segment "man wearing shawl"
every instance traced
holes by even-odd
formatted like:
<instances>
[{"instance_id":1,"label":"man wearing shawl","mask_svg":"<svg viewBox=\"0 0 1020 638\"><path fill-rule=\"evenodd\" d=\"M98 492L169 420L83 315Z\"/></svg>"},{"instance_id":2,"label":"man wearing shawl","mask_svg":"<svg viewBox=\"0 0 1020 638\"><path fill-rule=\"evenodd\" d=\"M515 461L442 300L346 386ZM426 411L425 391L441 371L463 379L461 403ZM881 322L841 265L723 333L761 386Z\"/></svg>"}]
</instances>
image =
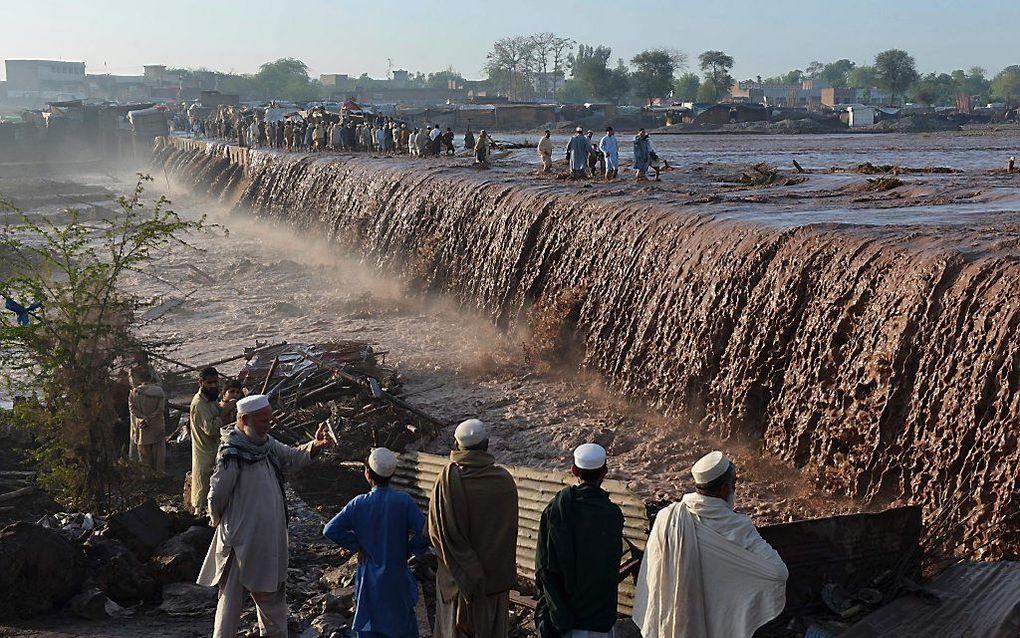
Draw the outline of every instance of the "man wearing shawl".
<instances>
[{"instance_id":1,"label":"man wearing shawl","mask_svg":"<svg viewBox=\"0 0 1020 638\"><path fill-rule=\"evenodd\" d=\"M509 592L516 584L516 548L518 521L518 498L516 484L508 471L495 465L494 458L488 451L488 437L484 423L475 418L460 424L456 430L457 451L452 452L450 461L441 472L432 492L428 521L430 539L438 557L435 638L505 638L508 631Z\"/></svg>"},{"instance_id":2,"label":"man wearing shawl","mask_svg":"<svg viewBox=\"0 0 1020 638\"><path fill-rule=\"evenodd\" d=\"M610 501L609 494L600 487L607 473L606 452L599 444L587 443L575 449L572 473L579 481L579 485L568 487L558 492L541 515L536 553L536 583L538 598L535 621L540 638L598 638L608 636L616 623L620 565L623 549L624 517L619 507Z\"/></svg>"},{"instance_id":3,"label":"man wearing shawl","mask_svg":"<svg viewBox=\"0 0 1020 638\"><path fill-rule=\"evenodd\" d=\"M321 426L313 440L296 448L282 444L268 434L272 426L272 409L266 395L253 395L237 401L238 419L236 425L224 427L208 498L210 522L215 528L214 537L197 581L199 585L218 586L219 592L213 637L218 638L235 638L246 592L250 594L256 605L259 625L263 636L287 638L287 606L284 586L287 578L288 554L287 513L283 479L284 475L305 467L329 442L326 426Z\"/></svg>"},{"instance_id":4,"label":"man wearing shawl","mask_svg":"<svg viewBox=\"0 0 1020 638\"><path fill-rule=\"evenodd\" d=\"M697 490L658 513L646 547L636 588L633 617L644 638L750 638L757 629L780 614L785 606L785 587L788 571L781 557L759 534L748 516L734 512L735 466L719 451L703 456L692 469Z\"/></svg>"}]
</instances>

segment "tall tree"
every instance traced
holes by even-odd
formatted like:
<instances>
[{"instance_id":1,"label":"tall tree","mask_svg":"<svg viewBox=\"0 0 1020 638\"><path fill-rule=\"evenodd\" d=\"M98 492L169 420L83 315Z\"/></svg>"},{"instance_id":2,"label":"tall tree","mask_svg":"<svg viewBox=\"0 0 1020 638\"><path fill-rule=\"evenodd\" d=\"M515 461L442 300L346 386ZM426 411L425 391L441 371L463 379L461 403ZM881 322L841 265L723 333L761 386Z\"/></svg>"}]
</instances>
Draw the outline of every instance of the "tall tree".
<instances>
[{"instance_id":1,"label":"tall tree","mask_svg":"<svg viewBox=\"0 0 1020 638\"><path fill-rule=\"evenodd\" d=\"M876 71L874 67L865 65L863 66L858 66L847 73L847 86L851 88L869 90L876 86Z\"/></svg>"},{"instance_id":2,"label":"tall tree","mask_svg":"<svg viewBox=\"0 0 1020 638\"><path fill-rule=\"evenodd\" d=\"M254 80L263 92L263 97L270 98L284 98L302 100L317 97L318 91L312 86L307 65L300 60L293 58L282 58L261 65L258 71L254 76Z\"/></svg>"},{"instance_id":3,"label":"tall tree","mask_svg":"<svg viewBox=\"0 0 1020 638\"><path fill-rule=\"evenodd\" d=\"M949 105L955 103L957 88L957 84L949 74L937 74L933 72L920 77L911 88L912 99L927 106L940 105Z\"/></svg>"},{"instance_id":4,"label":"tall tree","mask_svg":"<svg viewBox=\"0 0 1020 638\"><path fill-rule=\"evenodd\" d=\"M631 63L636 67L632 77L633 83L640 96L651 103L652 99L667 95L672 89L674 75L677 70L686 64L686 57L680 52L658 48L644 51L633 57Z\"/></svg>"},{"instance_id":5,"label":"tall tree","mask_svg":"<svg viewBox=\"0 0 1020 638\"><path fill-rule=\"evenodd\" d=\"M550 32L544 32L530 36L534 55L536 74L542 78L540 92L547 96L554 96L559 82L563 78L566 58L565 53L573 45L573 41Z\"/></svg>"},{"instance_id":6,"label":"tall tree","mask_svg":"<svg viewBox=\"0 0 1020 638\"><path fill-rule=\"evenodd\" d=\"M854 62L848 59L841 59L824 65L820 72L817 73L816 78L835 88L844 88L848 86L848 78L850 73L856 66Z\"/></svg>"},{"instance_id":7,"label":"tall tree","mask_svg":"<svg viewBox=\"0 0 1020 638\"><path fill-rule=\"evenodd\" d=\"M421 84L426 88L439 89L449 89L452 83L454 87L462 85L464 81L464 77L451 66L448 66L445 70L428 74L428 75Z\"/></svg>"},{"instance_id":8,"label":"tall tree","mask_svg":"<svg viewBox=\"0 0 1020 638\"><path fill-rule=\"evenodd\" d=\"M575 44L574 40L564 37L557 37L553 42L551 51L553 75L552 78L552 85L553 93L556 93L558 86L558 82L564 80L570 51Z\"/></svg>"},{"instance_id":9,"label":"tall tree","mask_svg":"<svg viewBox=\"0 0 1020 638\"><path fill-rule=\"evenodd\" d=\"M1020 65L1012 65L1007 67L995 76L991 84L991 94L998 99L1011 105L1020 102Z\"/></svg>"},{"instance_id":10,"label":"tall tree","mask_svg":"<svg viewBox=\"0 0 1020 638\"><path fill-rule=\"evenodd\" d=\"M691 71L680 75L674 83L673 96L675 101L690 102L697 100L698 91L701 84L699 76Z\"/></svg>"},{"instance_id":11,"label":"tall tree","mask_svg":"<svg viewBox=\"0 0 1020 638\"><path fill-rule=\"evenodd\" d=\"M891 49L878 54L875 59L874 65L876 73L876 81L879 87L887 91L890 95L891 102L895 104L897 96L902 96L919 77L914 58L905 51L897 49Z\"/></svg>"},{"instance_id":12,"label":"tall tree","mask_svg":"<svg viewBox=\"0 0 1020 638\"><path fill-rule=\"evenodd\" d=\"M599 99L608 97L608 87L611 77L611 72L608 66L608 61L611 55L611 48L603 46L593 46L581 44L578 48L577 54L570 58L573 79L577 81L581 89L590 97Z\"/></svg>"},{"instance_id":13,"label":"tall tree","mask_svg":"<svg viewBox=\"0 0 1020 638\"><path fill-rule=\"evenodd\" d=\"M705 81L711 88L712 101L718 101L720 97L726 95L734 82L730 72L734 64L734 59L722 51L710 50L699 55L699 66L705 77Z\"/></svg>"},{"instance_id":14,"label":"tall tree","mask_svg":"<svg viewBox=\"0 0 1020 638\"><path fill-rule=\"evenodd\" d=\"M500 39L495 42L492 49L487 55L485 68L491 83L497 83L506 96L511 99L519 99L527 96L534 91L530 76L536 64L535 59L534 42L530 37L522 36L514 36Z\"/></svg>"}]
</instances>

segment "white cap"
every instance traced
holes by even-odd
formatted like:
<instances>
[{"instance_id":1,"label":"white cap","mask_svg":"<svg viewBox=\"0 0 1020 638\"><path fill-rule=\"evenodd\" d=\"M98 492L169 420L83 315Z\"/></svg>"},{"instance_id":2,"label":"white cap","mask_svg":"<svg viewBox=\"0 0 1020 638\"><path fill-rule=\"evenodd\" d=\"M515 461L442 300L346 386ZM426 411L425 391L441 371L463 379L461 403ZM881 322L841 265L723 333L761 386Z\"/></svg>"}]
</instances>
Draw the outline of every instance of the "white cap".
<instances>
[{"instance_id":1,"label":"white cap","mask_svg":"<svg viewBox=\"0 0 1020 638\"><path fill-rule=\"evenodd\" d=\"M724 475L730 468L732 464L730 460L720 451L714 451L705 455L695 463L691 470L695 483L699 485L704 485L709 483Z\"/></svg>"},{"instance_id":2,"label":"white cap","mask_svg":"<svg viewBox=\"0 0 1020 638\"><path fill-rule=\"evenodd\" d=\"M481 421L477 419L469 419L458 425L454 435L455 439L460 445L465 447L477 445L488 438L487 430L485 424Z\"/></svg>"},{"instance_id":3,"label":"white cap","mask_svg":"<svg viewBox=\"0 0 1020 638\"><path fill-rule=\"evenodd\" d=\"M595 470L600 469L606 465L607 454L605 449L600 445L592 443L587 443L581 445L576 448L573 454L574 464L577 468L584 470Z\"/></svg>"},{"instance_id":4,"label":"white cap","mask_svg":"<svg viewBox=\"0 0 1020 638\"><path fill-rule=\"evenodd\" d=\"M253 413L270 407L270 402L267 395L260 394L256 394L238 400L236 406L238 415Z\"/></svg>"},{"instance_id":5,"label":"white cap","mask_svg":"<svg viewBox=\"0 0 1020 638\"><path fill-rule=\"evenodd\" d=\"M397 455L389 449L384 448L374 448L371 452L368 458L368 466L374 473L381 477L386 478L390 477L395 473L398 463Z\"/></svg>"}]
</instances>

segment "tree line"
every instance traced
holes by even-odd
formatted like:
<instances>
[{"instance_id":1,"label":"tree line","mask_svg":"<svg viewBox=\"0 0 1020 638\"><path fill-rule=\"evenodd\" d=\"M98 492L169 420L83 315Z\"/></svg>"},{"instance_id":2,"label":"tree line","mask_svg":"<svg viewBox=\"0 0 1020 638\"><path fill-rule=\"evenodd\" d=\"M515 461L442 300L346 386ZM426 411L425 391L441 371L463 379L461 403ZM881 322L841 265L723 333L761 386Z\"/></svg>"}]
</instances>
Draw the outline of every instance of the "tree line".
<instances>
[{"instance_id":1,"label":"tree line","mask_svg":"<svg viewBox=\"0 0 1020 638\"><path fill-rule=\"evenodd\" d=\"M546 32L532 35L505 37L494 42L484 62L484 90L516 100L554 99L567 103L594 101L646 104L655 98L671 98L676 102L715 102L725 100L735 82L731 74L735 59L719 49L699 53L694 71L686 53L672 48L651 48L636 54L628 62L618 56L614 62L611 48L607 45L578 43L572 39ZM1010 65L991 78L980 66L943 73L919 74L913 56L897 48L879 53L871 64L859 64L846 58L825 63L816 61L778 76L757 79L766 84L798 85L807 80L822 81L825 86L866 91L877 87L895 100L912 101L929 106L955 105L960 95L970 96L978 105L987 101L1020 102L1020 65ZM187 69L170 69L184 78L201 73L211 74L219 91L239 94L244 99L286 99L300 102L333 98L335 90L310 77L307 66L299 59L285 58L263 64L255 74L229 74ZM408 74L409 87L444 89L464 85L465 77L451 66L437 72ZM351 80L341 93L357 94L387 85L365 74Z\"/></svg>"}]
</instances>

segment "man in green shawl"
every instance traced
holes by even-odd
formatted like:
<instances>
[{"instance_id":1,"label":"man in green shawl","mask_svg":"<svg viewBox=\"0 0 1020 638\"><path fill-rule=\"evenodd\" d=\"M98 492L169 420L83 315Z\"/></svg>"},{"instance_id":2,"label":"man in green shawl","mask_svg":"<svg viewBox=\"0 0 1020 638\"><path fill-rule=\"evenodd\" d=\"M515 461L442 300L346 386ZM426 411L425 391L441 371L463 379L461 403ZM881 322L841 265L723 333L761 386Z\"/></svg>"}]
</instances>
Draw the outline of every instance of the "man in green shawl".
<instances>
[{"instance_id":1,"label":"man in green shawl","mask_svg":"<svg viewBox=\"0 0 1020 638\"><path fill-rule=\"evenodd\" d=\"M539 601L536 612L536 625L540 638L594 638L608 635L616 622L620 564L623 550L624 517L619 507L610 501L609 494L600 487L607 473L605 448L589 442L575 449L572 473L579 481L578 485L565 488L554 497L544 511L540 521L536 555L536 583Z\"/></svg>"},{"instance_id":2,"label":"man in green shawl","mask_svg":"<svg viewBox=\"0 0 1020 638\"><path fill-rule=\"evenodd\" d=\"M450 461L441 472L433 489L428 518L429 536L438 558L435 638L505 638L508 632L509 592L517 583L516 552L518 525L518 496L516 483L508 471L496 465L493 456L488 453L488 435L484 424L475 418L459 424L455 433L458 450L451 453Z\"/></svg>"}]
</instances>

